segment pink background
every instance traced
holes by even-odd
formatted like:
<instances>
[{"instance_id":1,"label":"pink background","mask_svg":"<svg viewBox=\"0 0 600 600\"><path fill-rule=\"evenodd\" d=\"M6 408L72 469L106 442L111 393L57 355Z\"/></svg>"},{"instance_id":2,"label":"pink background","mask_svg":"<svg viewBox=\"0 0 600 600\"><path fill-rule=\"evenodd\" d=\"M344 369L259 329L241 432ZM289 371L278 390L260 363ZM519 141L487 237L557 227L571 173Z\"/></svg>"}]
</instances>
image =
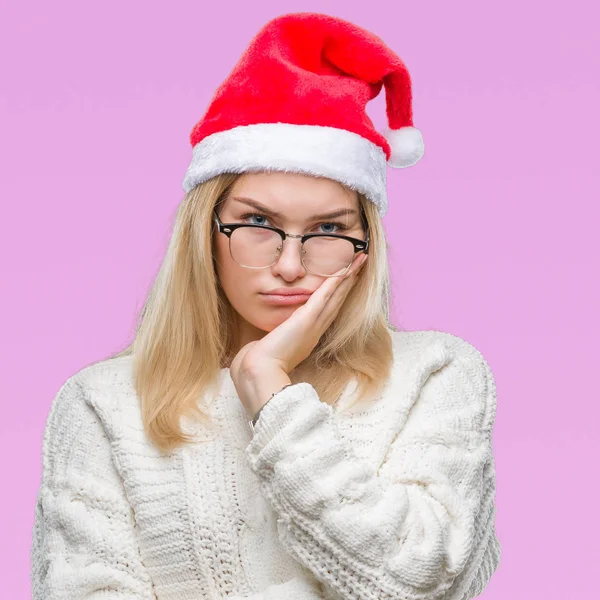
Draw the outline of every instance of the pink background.
<instances>
[{"instance_id":1,"label":"pink background","mask_svg":"<svg viewBox=\"0 0 600 600\"><path fill-rule=\"evenodd\" d=\"M484 353L497 377L498 403L495 438L497 478L497 531L503 550L501 565L483 596L492 600L596 598L600 537L598 513L599 350L598 115L599 98L597 17L590 2L551 3L539 1L369 2L365 3L264 1L250 3L110 2L3 2L0 9L0 72L1 330L2 418L0 422L2 599L29 598L29 553L34 504L41 473L41 439L49 406L61 383L79 368L124 346L134 331L135 319L165 251L174 212L183 195L181 181L192 154L188 136L214 92L262 24L280 13L313 10L346 18L376 33L405 60L413 78L415 125L423 131L426 149L422 162L407 170L388 169L390 209L384 220L392 248L395 324L408 329L441 329L465 338ZM385 125L383 91L367 108L378 129Z\"/></svg>"}]
</instances>

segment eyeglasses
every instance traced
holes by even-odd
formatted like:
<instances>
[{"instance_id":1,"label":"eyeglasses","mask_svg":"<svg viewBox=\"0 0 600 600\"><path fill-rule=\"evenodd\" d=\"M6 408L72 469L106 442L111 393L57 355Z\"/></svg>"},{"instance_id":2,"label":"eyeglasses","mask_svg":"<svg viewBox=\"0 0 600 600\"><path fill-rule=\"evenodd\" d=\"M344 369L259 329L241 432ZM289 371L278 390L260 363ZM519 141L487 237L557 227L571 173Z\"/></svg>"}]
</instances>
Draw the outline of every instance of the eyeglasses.
<instances>
[{"instance_id":1,"label":"eyeglasses","mask_svg":"<svg viewBox=\"0 0 600 600\"><path fill-rule=\"evenodd\" d=\"M228 236L230 255L235 262L241 266L253 269L265 269L276 263L281 253L286 238L301 238L301 260L305 269L314 274L327 277L336 276L343 276L352 263L356 253L362 251L368 255L369 237L367 229L367 240L336 234L320 233L297 235L288 234L281 229L274 227L242 223L222 223L215 209L214 217L218 227L218 232Z\"/></svg>"}]
</instances>

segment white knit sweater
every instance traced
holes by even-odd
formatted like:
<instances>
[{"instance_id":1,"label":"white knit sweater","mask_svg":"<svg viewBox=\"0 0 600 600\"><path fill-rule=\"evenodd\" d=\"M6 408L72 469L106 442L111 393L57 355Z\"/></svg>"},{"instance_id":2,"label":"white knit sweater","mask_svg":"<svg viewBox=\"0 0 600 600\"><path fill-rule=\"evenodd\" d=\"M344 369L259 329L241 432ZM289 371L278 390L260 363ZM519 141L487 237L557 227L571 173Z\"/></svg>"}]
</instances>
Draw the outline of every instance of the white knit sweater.
<instances>
[{"instance_id":1,"label":"white knit sweater","mask_svg":"<svg viewBox=\"0 0 600 600\"><path fill-rule=\"evenodd\" d=\"M333 408L322 402L309 382L294 384L273 397L260 414L254 438L228 369L222 369L220 394L212 405L212 415L220 429L216 434L186 418L181 423L202 442L162 456L145 435L131 373L131 356L103 361L80 370L63 384L51 405L43 440L43 475L37 499L31 551L32 600L121 599L195 600L224 598L262 600L354 599L465 600L481 594L499 564L501 548L495 532L495 468L492 439L496 408L496 388L490 367L476 348L455 335L439 331L392 332L395 356L394 373L380 399L342 412L354 381Z\"/></svg>"}]
</instances>

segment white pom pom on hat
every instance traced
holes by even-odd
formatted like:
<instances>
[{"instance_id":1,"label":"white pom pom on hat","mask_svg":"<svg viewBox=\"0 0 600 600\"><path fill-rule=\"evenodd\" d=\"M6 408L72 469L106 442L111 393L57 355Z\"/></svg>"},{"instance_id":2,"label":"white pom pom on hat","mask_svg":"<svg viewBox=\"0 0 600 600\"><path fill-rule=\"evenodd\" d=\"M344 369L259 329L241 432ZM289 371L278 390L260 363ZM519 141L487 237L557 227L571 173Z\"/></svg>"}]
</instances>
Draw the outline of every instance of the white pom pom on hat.
<instances>
[{"instance_id":1,"label":"white pom pom on hat","mask_svg":"<svg viewBox=\"0 0 600 600\"><path fill-rule=\"evenodd\" d=\"M382 132L391 147L391 155L387 162L388 165L395 168L403 168L412 166L418 162L424 155L424 143L422 134L420 130L413 126L406 126L399 129L393 130L388 127Z\"/></svg>"}]
</instances>

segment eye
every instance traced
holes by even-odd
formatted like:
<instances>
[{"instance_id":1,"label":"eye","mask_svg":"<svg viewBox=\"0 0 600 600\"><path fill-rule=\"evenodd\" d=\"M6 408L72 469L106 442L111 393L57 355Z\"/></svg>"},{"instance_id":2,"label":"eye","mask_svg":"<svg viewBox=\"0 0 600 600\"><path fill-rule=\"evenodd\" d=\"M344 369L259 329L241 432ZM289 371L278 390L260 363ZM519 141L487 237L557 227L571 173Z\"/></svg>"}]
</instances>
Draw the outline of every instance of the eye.
<instances>
[{"instance_id":1,"label":"eye","mask_svg":"<svg viewBox=\"0 0 600 600\"><path fill-rule=\"evenodd\" d=\"M253 217L257 217L264 220L261 222L252 222L248 224L256 225L269 225L263 221L265 220L269 221L267 216L259 213L248 213L241 216L241 220L245 221ZM339 231L344 231L348 229L348 227L342 223L338 222L322 222L315 226L332 226L337 227ZM333 230L326 230L319 233L337 233L337 231Z\"/></svg>"},{"instance_id":2,"label":"eye","mask_svg":"<svg viewBox=\"0 0 600 600\"><path fill-rule=\"evenodd\" d=\"M344 231L348 229L349 228L345 225L341 223L337 222L325 222L320 224L321 226L326 225L332 225L338 228L339 231ZM325 231L322 233L336 233L336 231Z\"/></svg>"},{"instance_id":3,"label":"eye","mask_svg":"<svg viewBox=\"0 0 600 600\"><path fill-rule=\"evenodd\" d=\"M266 219L266 216L258 213L248 213L241 216L240 219L244 221L252 217L258 217L261 219ZM266 225L266 223L262 222L256 222L252 223L252 222L248 224L259 225Z\"/></svg>"}]
</instances>

